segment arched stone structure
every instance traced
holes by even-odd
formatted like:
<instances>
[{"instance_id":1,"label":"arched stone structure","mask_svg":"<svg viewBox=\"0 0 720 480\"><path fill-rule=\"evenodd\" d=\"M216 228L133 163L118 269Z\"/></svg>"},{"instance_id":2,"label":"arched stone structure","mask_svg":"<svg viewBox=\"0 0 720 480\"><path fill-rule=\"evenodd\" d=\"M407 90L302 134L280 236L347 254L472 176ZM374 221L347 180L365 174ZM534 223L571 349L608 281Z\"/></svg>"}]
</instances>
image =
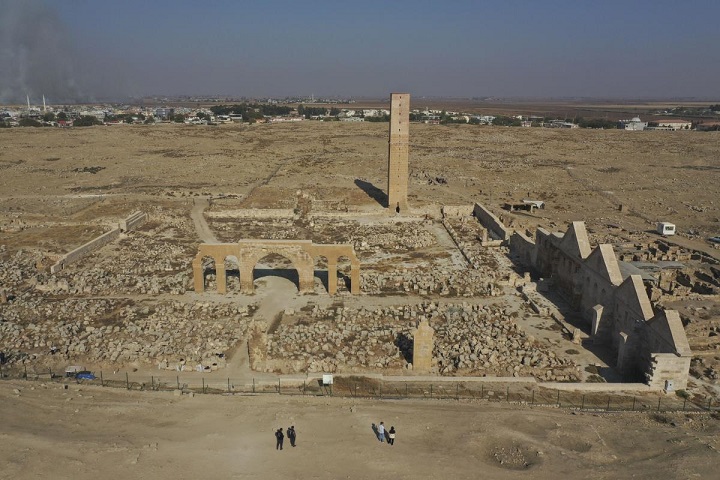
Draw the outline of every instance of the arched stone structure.
<instances>
[{"instance_id":1,"label":"arched stone structure","mask_svg":"<svg viewBox=\"0 0 720 480\"><path fill-rule=\"evenodd\" d=\"M199 293L205 291L205 283L202 259L206 257L215 258L217 287L218 293L225 294L227 290L226 282L225 257L234 256L239 260L241 292L246 293L254 293L253 271L258 261L269 254L277 254L290 260L298 272L299 284L299 291L303 293L312 292L314 288L314 266L316 257L321 256L327 257L328 269L328 293L333 296L337 291L337 263L339 257L347 257L351 264L351 294L360 294L360 264L352 245L346 244L335 245L315 244L308 240L242 240L237 243L227 244L201 244L193 262L194 290Z\"/></svg>"}]
</instances>

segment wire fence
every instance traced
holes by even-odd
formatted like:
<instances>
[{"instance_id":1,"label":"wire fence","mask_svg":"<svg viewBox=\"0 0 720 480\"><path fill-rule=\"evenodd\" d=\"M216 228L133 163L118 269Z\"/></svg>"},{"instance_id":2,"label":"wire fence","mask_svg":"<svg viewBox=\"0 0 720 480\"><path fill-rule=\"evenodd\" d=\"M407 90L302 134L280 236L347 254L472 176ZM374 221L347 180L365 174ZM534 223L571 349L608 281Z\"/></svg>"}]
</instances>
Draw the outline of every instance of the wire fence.
<instances>
[{"instance_id":1,"label":"wire fence","mask_svg":"<svg viewBox=\"0 0 720 480\"><path fill-rule=\"evenodd\" d=\"M534 383L503 383L501 378L497 382L457 381L436 383L423 381L396 381L386 378L381 380L362 376L334 377L334 384L324 385L320 379L277 378L273 380L263 379L234 379L230 377L188 375L178 374L140 375L134 372L99 372L94 379L81 379L54 372L50 369L46 371L0 371L1 378L6 380L49 381L68 384L79 384L144 391L177 391L187 394L208 394L259 395L264 394L326 396L373 399L413 399L504 402L510 404L534 405L594 411L715 412L720 411L720 401L689 396L686 392L633 394L597 391L578 391L548 388Z\"/></svg>"}]
</instances>

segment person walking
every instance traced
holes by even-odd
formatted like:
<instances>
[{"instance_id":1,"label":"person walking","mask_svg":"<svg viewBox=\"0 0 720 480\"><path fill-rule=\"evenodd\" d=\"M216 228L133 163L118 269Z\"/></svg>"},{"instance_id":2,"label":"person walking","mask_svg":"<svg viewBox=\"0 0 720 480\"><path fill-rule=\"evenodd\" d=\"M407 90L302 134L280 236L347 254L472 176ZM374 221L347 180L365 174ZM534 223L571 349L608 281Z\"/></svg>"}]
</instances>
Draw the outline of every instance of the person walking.
<instances>
[{"instance_id":1,"label":"person walking","mask_svg":"<svg viewBox=\"0 0 720 480\"><path fill-rule=\"evenodd\" d=\"M391 426L391 427L388 433L388 442L390 445L394 445L394 444L396 433L394 426Z\"/></svg>"},{"instance_id":2,"label":"person walking","mask_svg":"<svg viewBox=\"0 0 720 480\"><path fill-rule=\"evenodd\" d=\"M378 438L380 442L384 442L385 440L385 431L384 422L380 422L379 426L378 427Z\"/></svg>"},{"instance_id":3,"label":"person walking","mask_svg":"<svg viewBox=\"0 0 720 480\"><path fill-rule=\"evenodd\" d=\"M296 434L294 426L292 426L287 429L287 435L290 441L292 447L295 447Z\"/></svg>"},{"instance_id":4,"label":"person walking","mask_svg":"<svg viewBox=\"0 0 720 480\"><path fill-rule=\"evenodd\" d=\"M275 432L276 440L276 450L282 450L283 446L284 436L282 428L280 428Z\"/></svg>"}]
</instances>

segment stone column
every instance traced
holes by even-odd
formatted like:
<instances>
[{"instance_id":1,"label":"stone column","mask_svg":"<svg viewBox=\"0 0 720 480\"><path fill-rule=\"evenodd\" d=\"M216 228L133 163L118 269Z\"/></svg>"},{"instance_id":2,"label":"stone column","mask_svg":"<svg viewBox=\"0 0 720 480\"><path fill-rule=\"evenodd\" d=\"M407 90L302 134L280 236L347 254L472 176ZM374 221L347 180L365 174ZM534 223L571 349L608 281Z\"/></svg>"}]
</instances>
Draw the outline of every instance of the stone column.
<instances>
[{"instance_id":1,"label":"stone column","mask_svg":"<svg viewBox=\"0 0 720 480\"><path fill-rule=\"evenodd\" d=\"M337 293L337 259L332 259L328 258L327 266L328 276L328 292L331 296Z\"/></svg>"},{"instance_id":2,"label":"stone column","mask_svg":"<svg viewBox=\"0 0 720 480\"><path fill-rule=\"evenodd\" d=\"M350 290L352 294L360 294L360 266L359 262L355 263L351 263L351 279Z\"/></svg>"},{"instance_id":3,"label":"stone column","mask_svg":"<svg viewBox=\"0 0 720 480\"><path fill-rule=\"evenodd\" d=\"M200 293L204 292L205 288L204 269L202 263L202 258L198 255L192 262L193 273L194 287L195 292Z\"/></svg>"},{"instance_id":4,"label":"stone column","mask_svg":"<svg viewBox=\"0 0 720 480\"><path fill-rule=\"evenodd\" d=\"M433 341L434 329L429 325L428 320L424 319L419 322L418 326L413 333L413 371L419 373L430 373L432 364Z\"/></svg>"},{"instance_id":5,"label":"stone column","mask_svg":"<svg viewBox=\"0 0 720 480\"><path fill-rule=\"evenodd\" d=\"M226 280L226 276L225 263L224 258L218 259L216 256L215 261L216 278L217 290L219 294L225 294L227 290Z\"/></svg>"},{"instance_id":6,"label":"stone column","mask_svg":"<svg viewBox=\"0 0 720 480\"><path fill-rule=\"evenodd\" d=\"M297 265L296 268L298 272L299 290L300 293L314 293L314 266L312 262L308 265Z\"/></svg>"},{"instance_id":7,"label":"stone column","mask_svg":"<svg viewBox=\"0 0 720 480\"><path fill-rule=\"evenodd\" d=\"M254 293L254 280L253 275L254 265L247 265L244 260L239 260L241 264L240 264L239 268L240 278L240 288L242 293L246 294L250 294Z\"/></svg>"}]
</instances>

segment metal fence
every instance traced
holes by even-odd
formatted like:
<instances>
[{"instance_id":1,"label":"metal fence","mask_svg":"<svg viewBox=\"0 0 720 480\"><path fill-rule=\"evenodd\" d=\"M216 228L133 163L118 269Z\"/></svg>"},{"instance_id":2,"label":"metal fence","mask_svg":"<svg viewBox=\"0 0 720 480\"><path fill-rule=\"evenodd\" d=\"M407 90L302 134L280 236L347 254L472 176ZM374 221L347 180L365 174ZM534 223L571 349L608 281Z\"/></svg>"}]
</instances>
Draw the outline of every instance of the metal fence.
<instances>
[{"instance_id":1,"label":"metal fence","mask_svg":"<svg viewBox=\"0 0 720 480\"><path fill-rule=\"evenodd\" d=\"M70 384L80 384L148 391L180 391L184 393L205 394L257 395L264 394L329 396L374 399L413 399L475 401L489 401L595 411L715 412L720 410L720 400L693 398L684 392L661 394L656 393L636 394L597 391L587 392L548 388L532 383L503 383L501 378L496 382L463 381L459 379L455 382L394 381L386 378L382 380L359 376L335 377L332 385L323 385L320 379L306 380L279 377L273 380L263 379L234 379L230 377L188 375L178 374L140 375L134 372L99 372L94 380L82 380L56 373L51 370L43 371L0 371L1 379L18 379L56 382Z\"/></svg>"}]
</instances>

